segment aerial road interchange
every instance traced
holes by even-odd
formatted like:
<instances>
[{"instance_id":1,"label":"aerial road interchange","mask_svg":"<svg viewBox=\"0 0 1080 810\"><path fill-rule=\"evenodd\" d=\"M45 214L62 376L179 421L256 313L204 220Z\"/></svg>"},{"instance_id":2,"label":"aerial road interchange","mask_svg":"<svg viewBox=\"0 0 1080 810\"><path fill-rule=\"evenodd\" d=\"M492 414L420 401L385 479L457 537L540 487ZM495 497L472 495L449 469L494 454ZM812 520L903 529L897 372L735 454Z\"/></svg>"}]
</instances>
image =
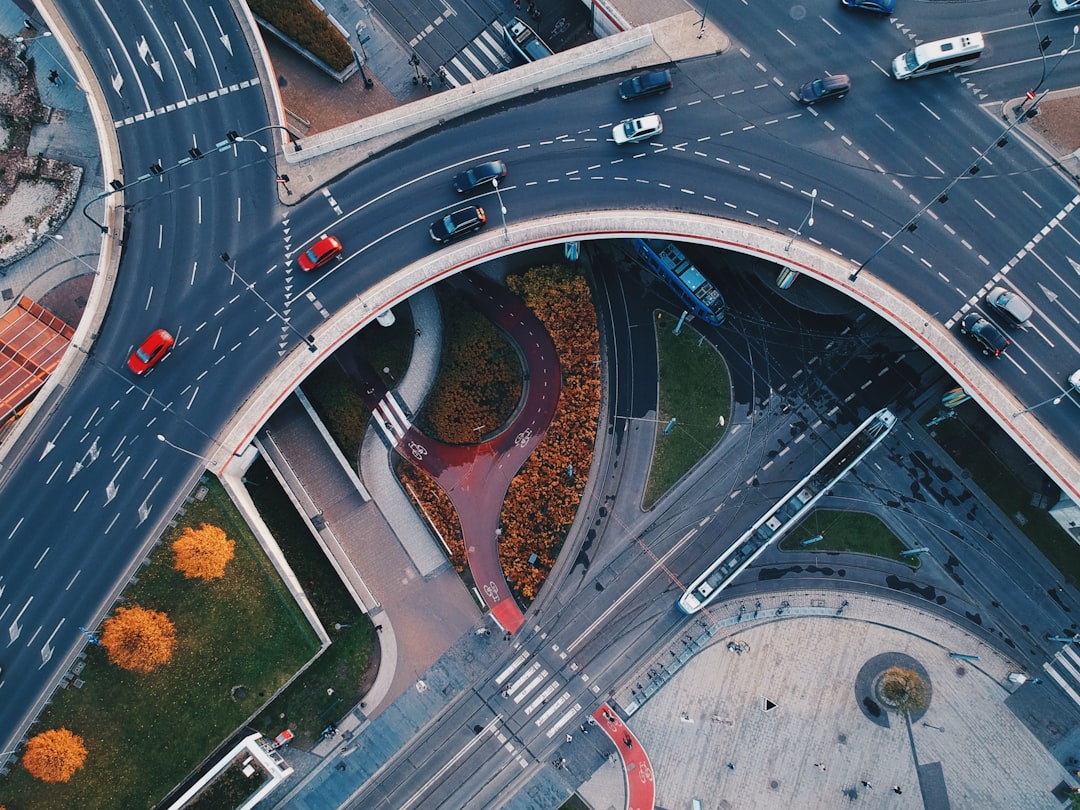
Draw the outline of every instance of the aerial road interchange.
<instances>
[{"instance_id":1,"label":"aerial road interchange","mask_svg":"<svg viewBox=\"0 0 1080 810\"><path fill-rule=\"evenodd\" d=\"M1076 183L1020 144L999 111L1004 100L1021 97L1046 65L1033 57L1026 16L999 3L980 8L987 18L964 17L966 28L982 28L992 46L977 68L960 75L898 86L882 69L908 40L889 20L812 17L775 36L774 10L746 7L718 23L734 38L729 52L678 64L675 87L660 103L635 102L634 111L663 113L665 133L643 144L617 147L607 141L612 124L626 116L610 79L551 89L533 99L440 128L360 165L331 184L338 214L321 193L288 208L279 205L257 134L235 143L226 133L262 133L273 144L275 118L239 21L224 2L171 21L138 5L108 14L100 5L59 4L107 106L98 110L123 163L109 164L125 186L124 212L104 197L104 254L121 257L107 313L76 376L66 380L43 405L33 425L7 448L1 485L4 609L10 620L3 719L10 744L34 717L82 641L78 626L93 626L203 465L155 438L158 434L228 464L254 429L266 406L251 402L262 381L286 360L309 368L363 323L324 325L320 309L334 314L356 297L367 299L365 323L422 281L519 249L589 237L638 232L736 248L742 239L752 252L820 272L873 307L887 287L911 309L892 310L900 326L918 336L920 325L902 315L919 312L935 322L924 338L1017 437L1038 430L1063 449L1054 457L1030 439L1026 449L1048 464L1075 498L1076 396L1064 388L1080 357L1073 230ZM457 203L447 181L457 170L487 159L506 159L512 175L500 186L510 212L509 246L494 223L444 261L429 242L428 223ZM1002 278L1023 292L1038 310L1031 326L999 360L986 361L949 333L959 317L982 306L980 292ZM836 106L800 109L789 96L811 74L831 69L841 31L851 93ZM168 326L177 343L171 355L145 379L135 380L123 369L131 348L155 327ZM346 242L342 261L313 278L295 277L295 256L327 231ZM959 22L930 9L908 23L921 39L949 35ZM50 554L33 538L66 537L74 520L82 536L78 554ZM1075 54L1052 55L1053 85L1076 83ZM288 328L268 317L248 283L279 305L295 305ZM957 175L969 175L910 230L905 226ZM200 51L192 65L172 33L189 26L186 44ZM1066 19L1043 23L1058 42L1069 42ZM677 570L691 578L710 556L701 552ZM1017 424L1012 414L1061 394L1065 402L1027 412ZM813 227L797 234L812 196L817 205ZM568 650L587 642L568 617ZM582 228L581 212L602 212ZM866 258L857 281L843 283ZM487 789L498 795L508 787L493 781ZM997 101L997 115L977 105Z\"/></svg>"}]
</instances>

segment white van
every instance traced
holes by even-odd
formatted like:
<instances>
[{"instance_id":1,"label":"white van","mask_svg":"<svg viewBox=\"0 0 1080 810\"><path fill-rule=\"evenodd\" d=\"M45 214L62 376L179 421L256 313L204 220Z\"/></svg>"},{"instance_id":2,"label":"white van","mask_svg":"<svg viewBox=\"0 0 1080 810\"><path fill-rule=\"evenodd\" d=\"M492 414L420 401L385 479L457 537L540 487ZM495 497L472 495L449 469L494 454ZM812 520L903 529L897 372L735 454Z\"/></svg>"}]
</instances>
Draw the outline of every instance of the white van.
<instances>
[{"instance_id":1,"label":"white van","mask_svg":"<svg viewBox=\"0 0 1080 810\"><path fill-rule=\"evenodd\" d=\"M921 44L911 50L896 57L892 64L892 71L895 78L901 80L947 71L972 64L980 57L985 47L982 33L975 32L947 39Z\"/></svg>"}]
</instances>

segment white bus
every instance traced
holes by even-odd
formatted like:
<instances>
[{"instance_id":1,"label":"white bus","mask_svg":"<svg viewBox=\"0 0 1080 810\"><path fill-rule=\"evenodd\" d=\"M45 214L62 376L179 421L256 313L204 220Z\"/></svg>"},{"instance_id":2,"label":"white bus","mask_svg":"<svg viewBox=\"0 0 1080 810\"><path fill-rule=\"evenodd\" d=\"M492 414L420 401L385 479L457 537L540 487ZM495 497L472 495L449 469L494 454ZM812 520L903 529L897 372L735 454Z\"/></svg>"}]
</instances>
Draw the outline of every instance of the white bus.
<instances>
[{"instance_id":1,"label":"white bus","mask_svg":"<svg viewBox=\"0 0 1080 810\"><path fill-rule=\"evenodd\" d=\"M895 78L901 80L947 71L972 64L981 56L985 46L982 34L977 32L946 39L922 44L895 58L892 65L892 71Z\"/></svg>"}]
</instances>

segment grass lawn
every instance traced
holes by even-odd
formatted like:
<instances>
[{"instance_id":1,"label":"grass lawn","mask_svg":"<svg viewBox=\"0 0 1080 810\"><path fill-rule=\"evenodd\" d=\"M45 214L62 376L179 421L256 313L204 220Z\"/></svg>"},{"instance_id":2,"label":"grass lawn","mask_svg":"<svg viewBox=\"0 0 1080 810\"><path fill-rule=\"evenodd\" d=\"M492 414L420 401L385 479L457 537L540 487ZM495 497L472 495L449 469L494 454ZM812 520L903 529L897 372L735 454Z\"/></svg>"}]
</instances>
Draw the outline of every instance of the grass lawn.
<instances>
[{"instance_id":1,"label":"grass lawn","mask_svg":"<svg viewBox=\"0 0 1080 810\"><path fill-rule=\"evenodd\" d=\"M287 727L295 734L292 746L305 749L317 742L319 734L330 722L338 720L362 699L374 678L379 661L373 623L358 607L309 531L304 520L286 497L264 461L260 458L248 471L245 477L247 488L264 521L275 537L333 643L304 673L255 718L251 727L272 738Z\"/></svg>"},{"instance_id":2,"label":"grass lawn","mask_svg":"<svg viewBox=\"0 0 1080 810\"><path fill-rule=\"evenodd\" d=\"M66 727L82 737L89 753L84 767L66 784L47 784L33 779L18 765L0 784L0 803L12 810L70 808L130 809L154 806L318 650L320 644L254 538L216 480L208 478L206 499L188 504L180 526L168 532L124 595L126 606L137 605L166 612L177 628L178 644L171 662L146 676L128 672L109 664L101 647L88 646L86 666L79 676L84 686L59 689L34 730ZM211 582L188 580L172 568L171 544L185 525L197 526L204 522L219 526L237 545L223 579ZM231 691L239 685L247 694L238 698Z\"/></svg>"},{"instance_id":3,"label":"grass lawn","mask_svg":"<svg viewBox=\"0 0 1080 810\"><path fill-rule=\"evenodd\" d=\"M899 553L907 549L885 524L873 515L857 512L815 509L779 543L781 551L829 551L862 553L905 563L915 570L921 565L918 555L902 558ZM822 534L822 539L808 546L803 546L802 541Z\"/></svg>"},{"instance_id":4,"label":"grass lawn","mask_svg":"<svg viewBox=\"0 0 1080 810\"><path fill-rule=\"evenodd\" d=\"M722 436L731 413L730 379L724 359L696 330L685 324L677 337L673 331L678 319L666 314L654 322L658 347L659 381L659 422L665 426L673 416L677 422L670 434L664 435L660 424L643 505L647 510L716 445Z\"/></svg>"},{"instance_id":5,"label":"grass lawn","mask_svg":"<svg viewBox=\"0 0 1080 810\"><path fill-rule=\"evenodd\" d=\"M985 441L985 437L957 417L938 424L932 433L938 443L958 465L969 472L972 480L1008 516L1012 519L1043 554L1062 574L1069 583L1075 585L1080 581L1080 557L1077 553L1077 544L1044 510L1031 504L1032 487L1018 478Z\"/></svg>"}]
</instances>

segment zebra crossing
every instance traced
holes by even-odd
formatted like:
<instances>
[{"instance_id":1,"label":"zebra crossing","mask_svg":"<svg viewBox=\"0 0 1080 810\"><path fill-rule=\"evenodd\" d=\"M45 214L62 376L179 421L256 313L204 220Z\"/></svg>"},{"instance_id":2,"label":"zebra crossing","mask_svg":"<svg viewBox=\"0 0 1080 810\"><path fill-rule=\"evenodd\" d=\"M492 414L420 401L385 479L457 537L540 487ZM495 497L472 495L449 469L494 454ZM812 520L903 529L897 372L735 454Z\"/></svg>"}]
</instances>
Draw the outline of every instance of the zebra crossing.
<instances>
[{"instance_id":1,"label":"zebra crossing","mask_svg":"<svg viewBox=\"0 0 1080 810\"><path fill-rule=\"evenodd\" d=\"M1074 702L1080 707L1080 655L1074 650L1074 645L1070 643L1053 656L1051 660L1042 665L1047 674L1070 698Z\"/></svg>"},{"instance_id":2,"label":"zebra crossing","mask_svg":"<svg viewBox=\"0 0 1080 810\"><path fill-rule=\"evenodd\" d=\"M395 395L391 391L376 405L375 414L376 421L391 444L395 444L404 437L405 433L411 426L411 421L399 403Z\"/></svg>"},{"instance_id":3,"label":"zebra crossing","mask_svg":"<svg viewBox=\"0 0 1080 810\"><path fill-rule=\"evenodd\" d=\"M503 25L498 21L494 21L488 28L484 30L452 58L442 66L441 70L447 84L454 87L470 83L505 69L514 61L503 47Z\"/></svg>"},{"instance_id":4,"label":"zebra crossing","mask_svg":"<svg viewBox=\"0 0 1080 810\"><path fill-rule=\"evenodd\" d=\"M582 704L575 701L569 692L563 688L567 685L551 674L544 663L538 659L529 662L530 652L524 651L496 677L495 684L501 687L501 697L523 708L523 712L550 738L561 731L569 724L576 723L582 709Z\"/></svg>"}]
</instances>

